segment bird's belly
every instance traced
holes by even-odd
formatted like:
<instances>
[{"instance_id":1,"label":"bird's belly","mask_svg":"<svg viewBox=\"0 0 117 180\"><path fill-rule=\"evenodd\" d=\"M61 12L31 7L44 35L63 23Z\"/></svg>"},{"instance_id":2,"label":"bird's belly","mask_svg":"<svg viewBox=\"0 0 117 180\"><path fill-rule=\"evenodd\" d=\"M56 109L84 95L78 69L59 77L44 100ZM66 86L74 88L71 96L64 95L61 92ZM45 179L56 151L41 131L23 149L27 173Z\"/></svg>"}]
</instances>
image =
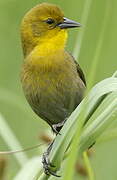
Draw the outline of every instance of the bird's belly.
<instances>
[{"instance_id":1,"label":"bird's belly","mask_svg":"<svg viewBox=\"0 0 117 180\"><path fill-rule=\"evenodd\" d=\"M56 69L55 68L46 70L41 72L42 71L36 71L35 68L32 72L32 69L29 71L28 67L24 68L24 71L22 79L22 83L25 95L28 101L32 108L36 113L39 116L50 124L50 125L55 124L62 121L67 118L80 102L82 100L85 87L82 81L78 75L77 72L75 65L76 64L72 65L67 64L68 62L67 60L65 65L59 63Z\"/></svg>"},{"instance_id":2,"label":"bird's belly","mask_svg":"<svg viewBox=\"0 0 117 180\"><path fill-rule=\"evenodd\" d=\"M38 76L34 74L33 75L29 74L28 75L24 77L22 82L25 95L29 103L36 114L49 123L50 125L55 124L62 121L67 118L80 102L82 100L83 96L83 89L84 87L80 78L75 75L77 74L71 74L73 75L64 72L62 73L57 73L55 74L47 72L49 73L38 74Z\"/></svg>"}]
</instances>

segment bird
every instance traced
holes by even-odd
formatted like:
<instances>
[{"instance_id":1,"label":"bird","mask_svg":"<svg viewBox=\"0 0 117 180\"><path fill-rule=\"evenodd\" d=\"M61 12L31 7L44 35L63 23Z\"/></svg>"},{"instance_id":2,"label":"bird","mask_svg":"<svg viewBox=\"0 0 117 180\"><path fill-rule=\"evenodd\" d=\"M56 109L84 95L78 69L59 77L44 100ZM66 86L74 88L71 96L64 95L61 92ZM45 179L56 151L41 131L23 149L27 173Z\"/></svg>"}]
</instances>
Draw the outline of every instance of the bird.
<instances>
[{"instance_id":1,"label":"bird","mask_svg":"<svg viewBox=\"0 0 117 180\"><path fill-rule=\"evenodd\" d=\"M37 5L27 12L23 19L21 23L21 39L24 58L21 70L21 81L23 90L26 98L32 109L40 118L48 123L57 136L59 133L65 122L78 105L79 105L83 98L86 87L86 82L84 74L80 66L76 61L72 55L66 50L66 46L68 35L68 29L82 26L81 24L65 17L63 12L59 6L45 2ZM53 141L43 155L43 160L42 160L44 171L47 175L53 175L58 177L55 172L51 171L51 164L48 157L52 147Z\"/></svg>"}]
</instances>

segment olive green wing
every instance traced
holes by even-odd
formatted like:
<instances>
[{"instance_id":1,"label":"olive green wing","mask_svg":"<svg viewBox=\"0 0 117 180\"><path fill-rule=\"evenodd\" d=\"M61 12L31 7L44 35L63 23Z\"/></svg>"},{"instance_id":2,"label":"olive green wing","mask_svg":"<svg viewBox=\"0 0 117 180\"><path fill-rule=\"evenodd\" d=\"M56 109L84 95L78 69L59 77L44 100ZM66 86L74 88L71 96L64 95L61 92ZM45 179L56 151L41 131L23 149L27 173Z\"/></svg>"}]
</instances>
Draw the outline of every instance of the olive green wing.
<instances>
[{"instance_id":1,"label":"olive green wing","mask_svg":"<svg viewBox=\"0 0 117 180\"><path fill-rule=\"evenodd\" d=\"M86 81L85 76L80 66L73 56L71 56L73 55L69 53L73 60L76 65L77 71L79 75L79 76L84 83L86 87Z\"/></svg>"},{"instance_id":2,"label":"olive green wing","mask_svg":"<svg viewBox=\"0 0 117 180\"><path fill-rule=\"evenodd\" d=\"M84 83L86 87L86 81L85 76L80 66L76 61L76 60L73 61L75 62L77 69L77 71L80 77Z\"/></svg>"}]
</instances>

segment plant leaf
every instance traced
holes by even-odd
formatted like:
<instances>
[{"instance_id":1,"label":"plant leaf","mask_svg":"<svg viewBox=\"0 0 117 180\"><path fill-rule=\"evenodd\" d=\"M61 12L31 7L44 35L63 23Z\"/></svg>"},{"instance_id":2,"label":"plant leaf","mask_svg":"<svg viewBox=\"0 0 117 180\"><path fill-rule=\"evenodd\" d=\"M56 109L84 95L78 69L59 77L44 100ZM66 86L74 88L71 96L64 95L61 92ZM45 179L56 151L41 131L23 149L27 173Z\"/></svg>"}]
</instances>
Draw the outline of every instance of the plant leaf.
<instances>
[{"instance_id":1,"label":"plant leaf","mask_svg":"<svg viewBox=\"0 0 117 180\"><path fill-rule=\"evenodd\" d=\"M102 107L109 100L104 101L104 99L108 97L111 98L113 98L108 95L112 92L117 91L117 78L113 77L109 78L108 78L102 81L96 85L95 86L90 92L87 96L80 104L71 115L66 122L60 132L61 135L58 135L55 140L52 150L50 154L50 161L59 169L64 156L64 154L70 143L75 134L77 125L81 122L79 122L79 117L81 114L82 108L85 103L87 105L87 109L84 118L84 120L89 120L88 124L89 123L95 120L92 115L97 109L102 102L103 100L104 102L105 103L100 106ZM94 141L91 141L87 144L83 137L86 135L83 135L82 137L83 141L82 146L80 143L80 148L82 151L87 148L90 143ZM109 113L106 110L105 114L101 115L103 114L100 115L99 119L106 118L106 113ZM44 174L42 174L40 178L44 180L49 178ZM114 108L116 103L114 102L111 107L109 105L109 110L114 106ZM112 115L111 113L109 117L109 119L111 115ZM111 96L113 96L112 94ZM94 138L92 139L94 140ZM98 112L99 114L99 111ZM107 115L108 116L109 114Z\"/></svg>"}]
</instances>

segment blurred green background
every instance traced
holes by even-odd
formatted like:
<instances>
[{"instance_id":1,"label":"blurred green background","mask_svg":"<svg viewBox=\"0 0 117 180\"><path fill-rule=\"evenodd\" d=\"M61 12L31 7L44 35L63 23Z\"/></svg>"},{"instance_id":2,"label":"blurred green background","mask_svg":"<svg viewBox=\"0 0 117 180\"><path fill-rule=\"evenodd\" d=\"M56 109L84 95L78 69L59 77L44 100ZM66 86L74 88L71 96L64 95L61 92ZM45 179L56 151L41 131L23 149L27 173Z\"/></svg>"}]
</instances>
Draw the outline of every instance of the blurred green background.
<instances>
[{"instance_id":1,"label":"blurred green background","mask_svg":"<svg viewBox=\"0 0 117 180\"><path fill-rule=\"evenodd\" d=\"M46 1L28 0L23 1L9 0L0 0L0 112L3 116L7 122L12 131L15 135L23 148L27 147L32 146L40 142L39 136L48 129L48 125L37 117L32 111L27 102L23 94L20 81L20 72L23 59L20 38L20 23L25 13L31 8L37 4ZM80 34L83 30L83 34L81 44L77 45L80 50L80 52L78 60L81 66L84 71L87 78L91 70L91 65L94 59L96 54L96 50L98 45L100 36L105 19L105 13L107 13L107 18L103 36L103 39L97 66L95 70L94 84L107 77L111 76L117 68L117 0L100 0L96 1L86 0L75 0L71 1L63 0L48 0L47 2L58 4L65 12L65 16L72 19L82 23L83 12L85 7L85 14L87 20L85 25L83 24L82 28L78 29L70 30L69 35L69 39L68 43L67 48L70 52L73 52L75 45L79 43L79 41L76 42L76 37L80 38ZM96 176L96 180L117 180L117 173L116 169L117 165L117 140L111 141L99 144L94 146L94 152L91 158L91 162ZM17 163L16 159L11 155L6 158L8 162L6 173L8 180L12 180L18 171L20 167ZM0 132L0 151L5 150L10 150L7 142L6 144ZM39 150L35 150L27 152L28 158L39 154ZM87 179L86 177L78 176L80 180L81 179ZM84 6L89 3L89 8ZM17 147L13 147L15 151ZM86 11L90 10L87 14L86 12Z\"/></svg>"}]
</instances>

